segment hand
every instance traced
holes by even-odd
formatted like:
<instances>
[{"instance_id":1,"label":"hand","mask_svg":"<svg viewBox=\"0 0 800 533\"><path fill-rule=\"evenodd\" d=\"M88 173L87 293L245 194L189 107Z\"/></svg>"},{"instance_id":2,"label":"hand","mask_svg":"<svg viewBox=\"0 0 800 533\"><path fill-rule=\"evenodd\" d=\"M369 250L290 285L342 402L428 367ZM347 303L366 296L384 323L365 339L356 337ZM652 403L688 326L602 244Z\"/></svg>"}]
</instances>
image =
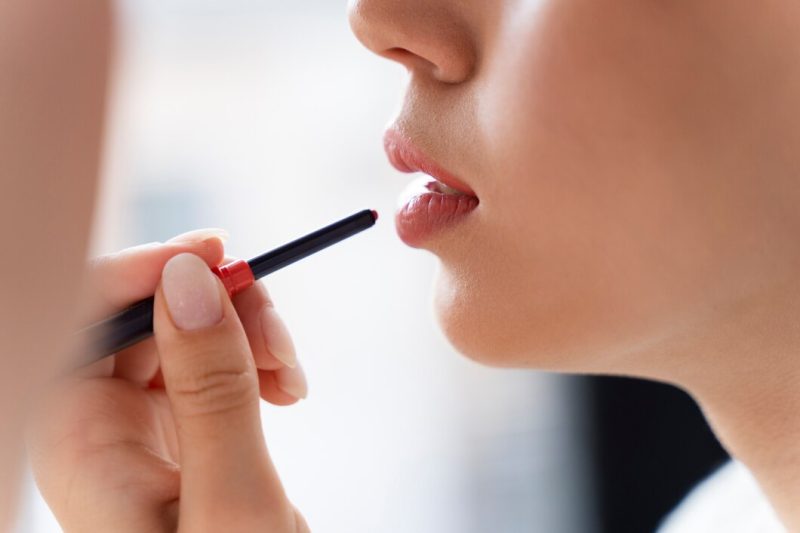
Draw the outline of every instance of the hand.
<instances>
[{"instance_id":1,"label":"hand","mask_svg":"<svg viewBox=\"0 0 800 533\"><path fill-rule=\"evenodd\" d=\"M259 396L276 405L291 405L306 395L305 377L297 363L289 333L275 312L265 289L259 284L230 301L221 283L208 270L223 260L223 244L218 237L196 232L165 244L136 248L94 262L89 278L93 281L92 319L97 319L155 293L155 337L90 367L79 376L69 378L49 395L32 435L31 458L39 488L65 531L132 532L154 531L299 533L309 528L287 498L269 456L260 423Z\"/></svg>"}]
</instances>

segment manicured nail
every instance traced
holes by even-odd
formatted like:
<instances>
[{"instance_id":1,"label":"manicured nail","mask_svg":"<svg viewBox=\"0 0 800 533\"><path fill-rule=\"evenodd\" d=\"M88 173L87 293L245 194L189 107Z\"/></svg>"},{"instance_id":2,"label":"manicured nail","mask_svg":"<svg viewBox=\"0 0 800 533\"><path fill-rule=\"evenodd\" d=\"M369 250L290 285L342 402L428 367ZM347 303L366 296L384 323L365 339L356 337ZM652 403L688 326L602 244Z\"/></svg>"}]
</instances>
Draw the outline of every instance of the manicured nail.
<instances>
[{"instance_id":1,"label":"manicured nail","mask_svg":"<svg viewBox=\"0 0 800 533\"><path fill-rule=\"evenodd\" d=\"M193 254L181 254L174 257L166 264L162 276L162 288L170 314L175 325L179 329L187 331L199 330L215 325L221 321L223 311L218 282L205 262Z\"/></svg>"},{"instance_id":2,"label":"manicured nail","mask_svg":"<svg viewBox=\"0 0 800 533\"><path fill-rule=\"evenodd\" d=\"M274 357L290 368L295 368L297 364L296 350L292 339L288 329L279 315L272 306L265 306L261 313L260 320L266 348Z\"/></svg>"},{"instance_id":3,"label":"manicured nail","mask_svg":"<svg viewBox=\"0 0 800 533\"><path fill-rule=\"evenodd\" d=\"M282 391L291 396L300 400L308 398L308 387L306 377L302 367L299 365L293 368L289 367L285 367L276 371L276 384Z\"/></svg>"},{"instance_id":4,"label":"manicured nail","mask_svg":"<svg viewBox=\"0 0 800 533\"><path fill-rule=\"evenodd\" d=\"M205 241L214 238L219 238L224 244L229 238L229 234L226 230L217 228L208 228L191 231L175 237L167 241L170 243L192 243Z\"/></svg>"}]
</instances>

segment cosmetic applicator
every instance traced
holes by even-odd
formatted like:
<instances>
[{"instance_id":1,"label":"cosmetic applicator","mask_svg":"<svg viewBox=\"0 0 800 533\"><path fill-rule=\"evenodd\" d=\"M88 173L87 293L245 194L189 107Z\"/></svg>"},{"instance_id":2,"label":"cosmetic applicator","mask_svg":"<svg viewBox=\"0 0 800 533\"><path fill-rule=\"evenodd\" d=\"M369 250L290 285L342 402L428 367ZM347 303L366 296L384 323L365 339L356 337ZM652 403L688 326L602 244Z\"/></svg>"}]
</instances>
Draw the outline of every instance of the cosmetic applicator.
<instances>
[{"instance_id":1,"label":"cosmetic applicator","mask_svg":"<svg viewBox=\"0 0 800 533\"><path fill-rule=\"evenodd\" d=\"M378 218L378 213L373 210L365 210L248 261L240 260L211 269L223 283L228 293L232 297L251 287L258 280L374 226ZM88 364L119 352L144 340L153 335L153 314L154 298L152 297L135 304L118 314L81 330L78 335L84 336L92 354L90 359L83 364Z\"/></svg>"}]
</instances>

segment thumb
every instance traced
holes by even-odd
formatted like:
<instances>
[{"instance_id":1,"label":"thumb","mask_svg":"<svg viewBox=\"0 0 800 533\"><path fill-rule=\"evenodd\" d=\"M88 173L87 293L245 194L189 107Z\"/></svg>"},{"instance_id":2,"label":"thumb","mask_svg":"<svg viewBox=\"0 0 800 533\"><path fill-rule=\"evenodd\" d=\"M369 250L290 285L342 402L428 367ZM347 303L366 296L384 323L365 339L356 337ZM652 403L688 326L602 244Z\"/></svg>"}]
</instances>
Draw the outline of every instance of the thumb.
<instances>
[{"instance_id":1,"label":"thumb","mask_svg":"<svg viewBox=\"0 0 800 533\"><path fill-rule=\"evenodd\" d=\"M155 297L154 330L167 393L176 424L181 468L180 526L184 531L244 531L251 530L284 531L293 525L295 517L267 452L260 421L258 376L246 335L225 290L204 261L194 255L182 254L171 259L164 268L161 286Z\"/></svg>"}]
</instances>

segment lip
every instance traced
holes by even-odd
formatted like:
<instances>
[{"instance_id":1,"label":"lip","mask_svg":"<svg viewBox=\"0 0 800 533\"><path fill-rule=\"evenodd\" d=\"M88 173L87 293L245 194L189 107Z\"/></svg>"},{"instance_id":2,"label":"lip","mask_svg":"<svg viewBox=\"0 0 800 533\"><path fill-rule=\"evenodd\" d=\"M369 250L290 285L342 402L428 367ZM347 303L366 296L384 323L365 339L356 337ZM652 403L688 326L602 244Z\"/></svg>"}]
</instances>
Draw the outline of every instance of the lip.
<instances>
[{"instance_id":1,"label":"lip","mask_svg":"<svg viewBox=\"0 0 800 533\"><path fill-rule=\"evenodd\" d=\"M407 245L417 248L423 247L433 236L451 228L463 220L479 206L479 199L473 190L460 179L439 165L415 146L412 141L395 129L389 129L384 138L384 146L391 164L399 171L405 173L421 172L427 175L428 179L417 180L406 192L404 201L396 213L395 222L398 234ZM443 185L457 192L457 194L446 194Z\"/></svg>"}]
</instances>

